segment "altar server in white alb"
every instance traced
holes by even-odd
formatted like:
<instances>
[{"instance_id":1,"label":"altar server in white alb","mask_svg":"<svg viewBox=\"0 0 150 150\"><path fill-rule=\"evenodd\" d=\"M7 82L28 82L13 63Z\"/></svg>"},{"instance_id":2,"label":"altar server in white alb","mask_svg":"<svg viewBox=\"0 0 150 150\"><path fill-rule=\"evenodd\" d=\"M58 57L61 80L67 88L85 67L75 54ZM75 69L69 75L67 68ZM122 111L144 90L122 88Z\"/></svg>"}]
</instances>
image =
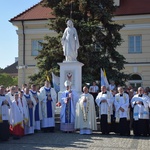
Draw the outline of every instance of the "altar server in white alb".
<instances>
[{"instance_id":1,"label":"altar server in white alb","mask_svg":"<svg viewBox=\"0 0 150 150\"><path fill-rule=\"evenodd\" d=\"M21 105L23 110L23 125L25 128L25 125L28 125L29 118L29 114L27 101L24 95L24 92L22 91L18 91L18 96L20 100Z\"/></svg>"},{"instance_id":2,"label":"altar server in white alb","mask_svg":"<svg viewBox=\"0 0 150 150\"><path fill-rule=\"evenodd\" d=\"M113 120L112 116L113 118L113 101L114 103L113 94L112 96L111 92L107 91L106 86L101 86L101 91L96 98L95 102L96 100L96 102L99 107L99 114L100 120L101 130L102 134L108 134L110 132L111 128L112 118Z\"/></svg>"},{"instance_id":3,"label":"altar server in white alb","mask_svg":"<svg viewBox=\"0 0 150 150\"><path fill-rule=\"evenodd\" d=\"M24 120L23 115L23 108L19 98L18 93L14 93L15 98L12 102L12 104L10 110L10 128L14 139L18 139L22 137L24 135L24 131L23 118Z\"/></svg>"},{"instance_id":4,"label":"altar server in white alb","mask_svg":"<svg viewBox=\"0 0 150 150\"><path fill-rule=\"evenodd\" d=\"M9 98L5 96L5 90L4 86L1 85L0 88L0 140L5 141L9 139L9 114L10 104L10 100L6 99Z\"/></svg>"},{"instance_id":5,"label":"altar server in white alb","mask_svg":"<svg viewBox=\"0 0 150 150\"><path fill-rule=\"evenodd\" d=\"M122 87L118 87L118 91L119 93L115 95L115 101L114 103L115 107L115 111L116 123L119 123L118 129L119 129L118 131L120 135L125 136L129 136L130 134L130 130L128 120L130 119L129 116L130 116L129 113L129 98L128 94L124 93L124 91Z\"/></svg>"},{"instance_id":6,"label":"altar server in white alb","mask_svg":"<svg viewBox=\"0 0 150 150\"><path fill-rule=\"evenodd\" d=\"M30 95L28 86L27 88L24 89L24 96L23 96L26 100L27 101L28 109L29 119L27 125L26 123L24 130L25 128L25 134L33 134L34 132L35 119L34 118L35 114L34 116L35 110L36 102L34 98Z\"/></svg>"},{"instance_id":7,"label":"altar server in white alb","mask_svg":"<svg viewBox=\"0 0 150 150\"><path fill-rule=\"evenodd\" d=\"M141 87L138 88L138 92L131 100L131 104L133 108L133 127L134 135L137 136L144 135L142 136L147 136L149 133L149 97L146 95L142 93L144 93L144 89Z\"/></svg>"},{"instance_id":8,"label":"altar server in white alb","mask_svg":"<svg viewBox=\"0 0 150 150\"><path fill-rule=\"evenodd\" d=\"M15 86L11 86L10 89L10 91L5 95L8 96L11 103L12 103L13 99L14 101L15 95L14 97L15 90Z\"/></svg>"},{"instance_id":9,"label":"altar server in white alb","mask_svg":"<svg viewBox=\"0 0 150 150\"><path fill-rule=\"evenodd\" d=\"M94 130L97 130L96 115L94 101L94 99L92 95L88 93L88 88L89 87L85 86L83 88L83 94L81 94L76 106L76 112L75 125L75 129L80 129L80 134L92 134L93 129Z\"/></svg>"},{"instance_id":10,"label":"altar server in white alb","mask_svg":"<svg viewBox=\"0 0 150 150\"><path fill-rule=\"evenodd\" d=\"M55 89L51 87L51 85L49 81L45 81L45 85L44 86L40 88L40 97L42 105L42 117L41 126L43 131L46 132L54 132L55 122L55 111L57 96Z\"/></svg>"},{"instance_id":11,"label":"altar server in white alb","mask_svg":"<svg viewBox=\"0 0 150 150\"><path fill-rule=\"evenodd\" d=\"M34 99L36 103L35 107L35 111L34 115L35 113L34 119L35 117L35 127L34 128L35 132L39 132L37 131L41 130L41 124L40 126L42 118L41 106L41 102L39 96L39 92L37 92L37 89L35 84L34 84L30 86L32 87L31 88L29 94L30 92L30 94Z\"/></svg>"},{"instance_id":12,"label":"altar server in white alb","mask_svg":"<svg viewBox=\"0 0 150 150\"><path fill-rule=\"evenodd\" d=\"M61 110L60 115L61 123L60 130L66 132L72 132L76 129L74 129L75 117L75 109L78 98L79 98L77 93L73 90L71 88L71 82L67 80L67 82L66 80L64 84L66 88L66 90L62 93L61 100Z\"/></svg>"}]
</instances>

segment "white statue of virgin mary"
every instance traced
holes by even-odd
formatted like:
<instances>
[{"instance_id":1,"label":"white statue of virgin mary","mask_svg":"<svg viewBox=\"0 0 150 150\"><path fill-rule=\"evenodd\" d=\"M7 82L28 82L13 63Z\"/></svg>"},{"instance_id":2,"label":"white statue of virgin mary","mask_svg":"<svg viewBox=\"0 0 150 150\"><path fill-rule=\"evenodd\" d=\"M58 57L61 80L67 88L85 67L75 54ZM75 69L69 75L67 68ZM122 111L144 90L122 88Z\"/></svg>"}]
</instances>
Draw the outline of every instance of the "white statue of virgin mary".
<instances>
[{"instance_id":1,"label":"white statue of virgin mary","mask_svg":"<svg viewBox=\"0 0 150 150\"><path fill-rule=\"evenodd\" d=\"M67 23L67 27L64 32L63 35L61 42L62 46L63 46L63 50L66 62L67 61L77 61L78 51L77 51L79 47L79 42L77 32L73 25L73 22L70 20L68 20Z\"/></svg>"}]
</instances>

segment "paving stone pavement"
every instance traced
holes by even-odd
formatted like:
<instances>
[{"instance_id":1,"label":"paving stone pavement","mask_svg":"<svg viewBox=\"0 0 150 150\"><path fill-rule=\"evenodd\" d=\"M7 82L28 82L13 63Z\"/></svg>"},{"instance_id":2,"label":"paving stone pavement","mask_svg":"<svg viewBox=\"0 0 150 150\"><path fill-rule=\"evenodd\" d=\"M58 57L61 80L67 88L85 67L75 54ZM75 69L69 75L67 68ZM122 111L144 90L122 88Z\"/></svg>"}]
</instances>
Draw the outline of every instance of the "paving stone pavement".
<instances>
[{"instance_id":1,"label":"paving stone pavement","mask_svg":"<svg viewBox=\"0 0 150 150\"><path fill-rule=\"evenodd\" d=\"M129 137L125 137L113 134L113 133L109 135L101 135L101 133L97 131L95 133L94 131L92 135L80 135L79 132L73 133L63 133L59 131L57 131L53 133L41 133L43 132L32 134L34 135L28 135L18 140L13 140L12 137L6 142L0 142L0 150L59 150L57 149L62 150L60 149L67 150L85 149L94 150L149 150L150 148L150 137L135 137L132 135Z\"/></svg>"}]
</instances>

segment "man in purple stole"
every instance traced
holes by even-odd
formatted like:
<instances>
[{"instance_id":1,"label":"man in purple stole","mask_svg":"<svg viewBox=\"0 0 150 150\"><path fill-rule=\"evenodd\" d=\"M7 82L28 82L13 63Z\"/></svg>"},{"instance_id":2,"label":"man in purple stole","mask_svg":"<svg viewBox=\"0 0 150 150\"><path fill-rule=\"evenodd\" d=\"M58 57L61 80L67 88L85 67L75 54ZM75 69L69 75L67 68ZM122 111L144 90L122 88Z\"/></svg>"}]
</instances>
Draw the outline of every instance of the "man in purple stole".
<instances>
[{"instance_id":1,"label":"man in purple stole","mask_svg":"<svg viewBox=\"0 0 150 150\"><path fill-rule=\"evenodd\" d=\"M54 132L55 122L55 114L56 100L57 96L56 92L53 87L52 89L50 82L49 81L45 81L45 85L44 86L40 88L40 100L42 104L42 108L41 106L42 112L42 117L41 126L43 131L46 132Z\"/></svg>"},{"instance_id":2,"label":"man in purple stole","mask_svg":"<svg viewBox=\"0 0 150 150\"><path fill-rule=\"evenodd\" d=\"M71 132L75 130L74 126L75 120L75 111L76 103L78 99L78 94L73 90L71 90L71 82L69 81L65 81L64 86L65 84L66 90L62 93L61 100L61 114L60 112L61 125L60 130L66 132Z\"/></svg>"},{"instance_id":3,"label":"man in purple stole","mask_svg":"<svg viewBox=\"0 0 150 150\"><path fill-rule=\"evenodd\" d=\"M37 91L36 85L32 84L34 85L31 85L31 87L30 92L29 92L32 97L34 98L35 102L36 102L34 115L35 119L35 127L34 128L35 132L39 132L37 131L41 130L41 122L42 118L41 107L41 103L39 99L39 93Z\"/></svg>"},{"instance_id":4,"label":"man in purple stole","mask_svg":"<svg viewBox=\"0 0 150 150\"><path fill-rule=\"evenodd\" d=\"M26 99L28 106L29 118L28 123L29 124L25 125L25 134L33 134L34 132L34 127L35 121L34 117L35 107L36 103L34 98L29 94L29 88L28 87L24 89L24 98Z\"/></svg>"}]
</instances>

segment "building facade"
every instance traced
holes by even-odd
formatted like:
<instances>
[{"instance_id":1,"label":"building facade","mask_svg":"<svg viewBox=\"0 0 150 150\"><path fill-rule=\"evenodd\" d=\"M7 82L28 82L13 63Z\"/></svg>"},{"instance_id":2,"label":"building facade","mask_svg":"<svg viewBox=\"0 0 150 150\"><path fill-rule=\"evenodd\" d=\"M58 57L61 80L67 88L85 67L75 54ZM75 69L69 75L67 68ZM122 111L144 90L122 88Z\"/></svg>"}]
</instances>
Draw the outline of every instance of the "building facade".
<instances>
[{"instance_id":1,"label":"building facade","mask_svg":"<svg viewBox=\"0 0 150 150\"><path fill-rule=\"evenodd\" d=\"M126 58L127 64L125 64L125 69L122 71L132 75L131 79L126 83L136 87L141 86L145 87L150 86L150 27L150 1L148 0L136 1L138 0L115 0L116 5L118 6L117 10L113 19L116 23L125 25L120 32L124 41L118 48L119 53L123 55ZM49 30L47 25L48 19L52 19L56 18L51 14L51 9L43 7L39 3L24 12L13 18L9 21L15 26L19 29L17 31L19 44L18 53L18 84L19 86L24 83L28 83L29 81L28 76L38 72L38 68L36 66L36 62L35 58L38 54L38 49L41 48L38 41L43 41L44 35L54 36L57 34L53 31Z\"/></svg>"}]
</instances>

